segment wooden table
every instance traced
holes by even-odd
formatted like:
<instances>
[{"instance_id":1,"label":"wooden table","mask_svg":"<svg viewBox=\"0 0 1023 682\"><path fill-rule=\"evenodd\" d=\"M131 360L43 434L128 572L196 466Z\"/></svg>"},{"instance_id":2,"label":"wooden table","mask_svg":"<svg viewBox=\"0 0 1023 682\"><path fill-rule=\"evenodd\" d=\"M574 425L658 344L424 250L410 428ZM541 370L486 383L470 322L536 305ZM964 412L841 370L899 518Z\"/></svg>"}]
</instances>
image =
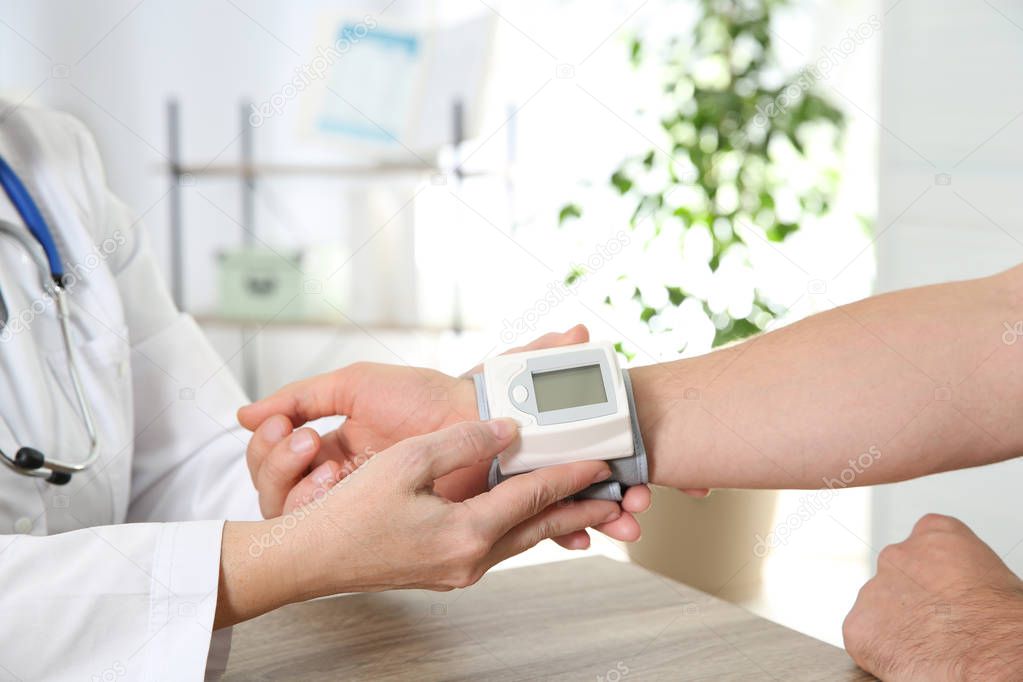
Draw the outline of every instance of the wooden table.
<instances>
[{"instance_id":1,"label":"wooden table","mask_svg":"<svg viewBox=\"0 0 1023 682\"><path fill-rule=\"evenodd\" d=\"M444 593L409 591L356 595L289 606L236 627L226 680L471 680L593 680L611 682L630 680L864 680L874 679L857 668L842 650L760 618L740 608L635 566L601 558L588 558L492 573L471 589Z\"/></svg>"}]
</instances>

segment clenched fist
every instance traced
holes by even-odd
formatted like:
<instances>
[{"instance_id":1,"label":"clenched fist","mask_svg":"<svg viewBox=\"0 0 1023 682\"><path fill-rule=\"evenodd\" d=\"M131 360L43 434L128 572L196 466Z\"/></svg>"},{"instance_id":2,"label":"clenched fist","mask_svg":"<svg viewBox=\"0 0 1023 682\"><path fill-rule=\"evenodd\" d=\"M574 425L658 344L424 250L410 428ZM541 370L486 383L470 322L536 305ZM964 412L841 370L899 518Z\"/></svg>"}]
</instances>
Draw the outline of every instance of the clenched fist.
<instances>
[{"instance_id":1,"label":"clenched fist","mask_svg":"<svg viewBox=\"0 0 1023 682\"><path fill-rule=\"evenodd\" d=\"M984 542L959 520L931 513L920 519L907 540L884 548L878 556L877 575L864 585L842 628L846 649L858 665L885 681L920 680L935 682L946 680L1023 680L1023 583Z\"/></svg>"}]
</instances>

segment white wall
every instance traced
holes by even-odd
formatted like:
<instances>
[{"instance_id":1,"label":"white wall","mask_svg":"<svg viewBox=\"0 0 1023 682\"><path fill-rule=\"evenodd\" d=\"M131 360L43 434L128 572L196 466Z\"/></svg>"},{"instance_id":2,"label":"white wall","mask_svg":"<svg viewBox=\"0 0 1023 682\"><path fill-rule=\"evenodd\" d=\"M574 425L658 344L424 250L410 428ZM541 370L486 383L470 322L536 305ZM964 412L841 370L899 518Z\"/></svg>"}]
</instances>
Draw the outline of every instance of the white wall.
<instances>
[{"instance_id":1,"label":"white wall","mask_svg":"<svg viewBox=\"0 0 1023 682\"><path fill-rule=\"evenodd\" d=\"M939 5L925 0L888 1L883 35L880 197L877 245L879 290L885 291L904 287L990 274L1023 261L1023 164L1023 7L1019 2L954 0ZM1023 551L1015 548L1023 536L1023 514L1019 507L1019 487L1023 481L1023 460L968 471L945 474L876 489L873 504L873 550L906 537L916 519L929 511L956 515L970 525L1019 573L1023 571Z\"/></svg>"},{"instance_id":2,"label":"white wall","mask_svg":"<svg viewBox=\"0 0 1023 682\"><path fill-rule=\"evenodd\" d=\"M356 19L386 9L389 18L415 17L433 10L435 3L377 0L363 2L243 0L232 1L178 0L42 1L0 0L0 93L15 101L64 109L81 119L95 133L112 189L142 217L165 274L170 262L166 110L167 98L176 97L181 103L182 159L186 164L237 163L239 158L240 100L264 101L294 78L296 70L309 63L324 38L324 18L343 14ZM415 191L417 182L396 181L376 192L378 215L367 209L361 220L352 219L352 196L364 199L371 191L364 183L302 178L267 181L257 194L256 221L259 242L280 250L335 244L353 250L378 226ZM186 307L192 312L208 312L217 306L217 282L214 253L241 244L241 198L236 178L202 177L182 189L186 243ZM404 302L416 300L409 220L395 219L386 234L368 244L346 268L347 286L361 285L357 313L364 322L376 311L407 313ZM303 101L290 101L283 115L268 119L254 134L257 159L276 162L341 163L364 160L336 148L327 149L303 132ZM285 329L267 333L267 357L280 357L281 344L293 356L316 357L330 340ZM236 329L217 327L208 330L216 346L238 374L242 337ZM280 375L271 371L263 386Z\"/></svg>"},{"instance_id":3,"label":"white wall","mask_svg":"<svg viewBox=\"0 0 1023 682\"><path fill-rule=\"evenodd\" d=\"M369 241L347 269L356 318L363 323L424 299L431 304L427 322L442 323L452 297L444 278L461 277L468 317L488 330L487 336L455 342L375 335L269 329L259 335L261 388L366 357L459 369L464 361L494 350L502 318L531 308L567 270L552 250L550 233L560 204L572 198L581 176L592 171L600 184L619 157L642 142L637 133L575 87L580 82L626 116L635 104L623 83L635 87L618 28L647 3L619 0L595 8L580 1L503 5L497 43L504 60L496 66L481 138L487 142L472 161L481 165L502 161L508 105L522 106L514 124L531 149L521 157L518 239L553 264L549 272L497 232L513 229L501 189L468 188L465 200L475 211L451 200L447 188L420 182L391 182L375 200L376 214L354 212L352 197L365 198L369 185L303 178L262 182L255 216L260 240L278 250L337 241L354 250L419 189L417 220L432 209L434 231L416 233L421 253L414 269L408 211ZM259 103L278 91L314 56L325 15L369 13L400 21L439 21L491 11L474 0L388 0L276 2L272 0L39 0L0 0L0 94L18 101L64 109L81 118L97 137L112 189L143 217L165 272L169 271L165 103L171 95L181 100L184 162L235 162L239 157L237 104L242 97ZM183 190L187 245L187 306L193 312L209 311L217 302L213 252L240 243L240 195L233 180L201 178ZM359 162L367 159L302 135L303 100L299 98L255 132L257 158L282 162ZM243 339L236 330L211 325L206 331L237 374ZM583 306L569 305L544 318L535 333L590 317ZM576 64L578 80L554 78L560 62ZM515 272L519 287L501 286L495 267ZM652 3L631 20L656 21L661 15ZM446 210L433 207L435 195L449 204ZM483 252L502 254L500 259L480 258Z\"/></svg>"}]
</instances>

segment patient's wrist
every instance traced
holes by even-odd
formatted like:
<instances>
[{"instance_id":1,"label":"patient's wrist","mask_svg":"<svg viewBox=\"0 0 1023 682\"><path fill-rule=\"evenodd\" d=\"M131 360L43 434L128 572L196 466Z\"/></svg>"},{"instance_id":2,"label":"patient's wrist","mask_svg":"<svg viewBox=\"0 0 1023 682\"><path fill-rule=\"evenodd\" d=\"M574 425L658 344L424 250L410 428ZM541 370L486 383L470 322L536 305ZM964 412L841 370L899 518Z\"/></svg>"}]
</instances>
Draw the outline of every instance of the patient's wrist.
<instances>
[{"instance_id":1,"label":"patient's wrist","mask_svg":"<svg viewBox=\"0 0 1023 682\"><path fill-rule=\"evenodd\" d=\"M479 419L479 412L475 386L472 378L460 378L453 378L453 383L449 388L445 389L443 395L449 403L451 413L444 425L448 425L464 421L475 421Z\"/></svg>"},{"instance_id":2,"label":"patient's wrist","mask_svg":"<svg viewBox=\"0 0 1023 682\"><path fill-rule=\"evenodd\" d=\"M647 455L650 483L681 489L689 488L720 487L720 481L715 480L714 471L705 464L712 461L711 444L713 428L712 419L703 408L704 392L701 387L703 381L701 357L685 360L633 368L629 369L638 420Z\"/></svg>"},{"instance_id":3,"label":"patient's wrist","mask_svg":"<svg viewBox=\"0 0 1023 682\"><path fill-rule=\"evenodd\" d=\"M1023 649L1019 644L1023 635L1023 592L1019 588L997 592L980 603L974 629L970 628L973 641L984 645L971 647L961 663L966 679L1009 680L1018 679L1017 675L1023 668Z\"/></svg>"},{"instance_id":4,"label":"patient's wrist","mask_svg":"<svg viewBox=\"0 0 1023 682\"><path fill-rule=\"evenodd\" d=\"M648 469L651 483L668 486L674 486L673 468L669 460L673 455L671 450L664 446L664 433L673 417L665 412L671 408L671 403L662 399L662 388L663 378L660 365L629 368L629 372L632 385L637 419L647 453Z\"/></svg>"},{"instance_id":5,"label":"patient's wrist","mask_svg":"<svg viewBox=\"0 0 1023 682\"><path fill-rule=\"evenodd\" d=\"M257 616L289 603L309 598L311 590L306 583L307 576L296 568L303 563L296 558L301 554L295 551L294 537L286 537L281 517L257 522L228 522L224 523L221 549L220 572L214 629L230 626Z\"/></svg>"}]
</instances>

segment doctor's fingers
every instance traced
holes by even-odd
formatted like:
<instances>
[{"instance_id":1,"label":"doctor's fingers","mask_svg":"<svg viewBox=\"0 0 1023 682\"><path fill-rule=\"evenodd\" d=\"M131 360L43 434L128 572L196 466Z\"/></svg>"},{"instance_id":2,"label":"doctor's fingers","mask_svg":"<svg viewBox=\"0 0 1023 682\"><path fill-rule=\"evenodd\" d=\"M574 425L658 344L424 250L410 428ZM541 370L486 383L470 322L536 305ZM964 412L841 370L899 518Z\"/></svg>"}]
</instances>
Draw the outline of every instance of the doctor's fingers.
<instances>
[{"instance_id":1,"label":"doctor's fingers","mask_svg":"<svg viewBox=\"0 0 1023 682\"><path fill-rule=\"evenodd\" d=\"M411 485L415 489L432 488L434 481L452 472L482 461L489 461L511 444L517 434L518 425L511 419L498 419L485 422L462 422L429 434L409 438L374 456L373 461L379 460L392 469L393 476L404 485Z\"/></svg>"},{"instance_id":2,"label":"doctor's fingers","mask_svg":"<svg viewBox=\"0 0 1023 682\"><path fill-rule=\"evenodd\" d=\"M250 472L259 495L261 511L268 518L280 514L293 488L307 475L320 446L319 436L313 429L305 428L295 430L279 440L266 452L261 452L272 437L280 433L278 425L271 423L266 427L270 432L269 439L260 427L250 443L250 450L256 451L249 457ZM286 420L280 416L271 421ZM335 463L337 470L341 467Z\"/></svg>"},{"instance_id":3,"label":"doctor's fingers","mask_svg":"<svg viewBox=\"0 0 1023 682\"><path fill-rule=\"evenodd\" d=\"M502 536L515 527L555 504L564 510L579 505L590 507L585 501L562 501L593 484L607 479L612 474L605 461L584 461L553 466L514 476L502 482L489 491L464 502L479 518L479 524L498 536ZM605 509L620 512L619 504L607 501ZM556 537L578 529L569 528L549 536ZM604 523L611 519L599 518L593 523Z\"/></svg>"},{"instance_id":4,"label":"doctor's fingers","mask_svg":"<svg viewBox=\"0 0 1023 682\"><path fill-rule=\"evenodd\" d=\"M641 530L639 523L634 514L623 510L620 517L609 522L594 526L594 529L613 539L625 542L634 542L640 538Z\"/></svg>"},{"instance_id":5,"label":"doctor's fingers","mask_svg":"<svg viewBox=\"0 0 1023 682\"><path fill-rule=\"evenodd\" d=\"M579 537L575 534L579 532L585 533L585 528L600 525L617 519L621 512L617 503L604 500L583 500L564 504L553 504L534 516L520 523L511 529L495 544L489 559L493 564L516 555L534 546L545 539L562 536Z\"/></svg>"},{"instance_id":6,"label":"doctor's fingers","mask_svg":"<svg viewBox=\"0 0 1023 682\"><path fill-rule=\"evenodd\" d=\"M635 542L641 538L641 526L635 515L646 511L651 505L652 499L650 487L646 485L636 485L628 488L621 503L622 515L616 520L596 526L594 529L616 540L627 542ZM581 538L574 534L563 542L561 538L555 538L556 542L569 549L583 548L579 545L584 542ZM705 497L711 492L707 489L682 489L684 493L696 497Z\"/></svg>"},{"instance_id":7,"label":"doctor's fingers","mask_svg":"<svg viewBox=\"0 0 1023 682\"><path fill-rule=\"evenodd\" d=\"M589 548L591 544L591 539L585 528L563 535L551 538L555 543L564 548L570 550L584 550Z\"/></svg>"},{"instance_id":8,"label":"doctor's fingers","mask_svg":"<svg viewBox=\"0 0 1023 682\"><path fill-rule=\"evenodd\" d=\"M246 459L254 484L256 474L266 458L274 448L294 430L290 421L285 417L278 415L265 420L252 434L246 450Z\"/></svg>"},{"instance_id":9,"label":"doctor's fingers","mask_svg":"<svg viewBox=\"0 0 1023 682\"><path fill-rule=\"evenodd\" d=\"M350 401L353 393L349 385L359 371L360 364L352 365L288 384L266 397L238 410L237 417L240 424L250 431L255 430L265 420L273 415L283 415L291 419L294 424L301 424L321 417L347 414L350 410Z\"/></svg>"},{"instance_id":10,"label":"doctor's fingers","mask_svg":"<svg viewBox=\"0 0 1023 682\"><path fill-rule=\"evenodd\" d=\"M281 513L290 513L298 507L314 501L340 482L347 474L342 465L335 461L328 460L317 466L287 493Z\"/></svg>"},{"instance_id":11,"label":"doctor's fingers","mask_svg":"<svg viewBox=\"0 0 1023 682\"><path fill-rule=\"evenodd\" d=\"M651 503L651 492L648 485L635 485L629 487L625 492L622 502L622 508L628 512L639 513L646 511L649 507Z\"/></svg>"},{"instance_id":12,"label":"doctor's fingers","mask_svg":"<svg viewBox=\"0 0 1023 682\"><path fill-rule=\"evenodd\" d=\"M610 522L600 524L592 528L615 540L626 542L634 542L641 537L641 527L634 514L646 511L650 505L651 495L649 487L645 485L636 485L628 488L620 504L622 513L620 517ZM588 535L584 532L575 532L562 537L552 538L556 543L567 549L586 549L590 543Z\"/></svg>"},{"instance_id":13,"label":"doctor's fingers","mask_svg":"<svg viewBox=\"0 0 1023 682\"><path fill-rule=\"evenodd\" d=\"M638 521L633 514L627 511L621 511L620 516L609 521L592 526L592 528L613 539L625 542L633 542L639 539L642 532ZM580 530L551 538L556 543L568 550L579 550L588 548L590 544L590 535L584 530Z\"/></svg>"},{"instance_id":14,"label":"doctor's fingers","mask_svg":"<svg viewBox=\"0 0 1023 682\"><path fill-rule=\"evenodd\" d=\"M589 340L589 332L585 325L579 324L564 332L553 332L547 333L522 346L511 348L501 354L508 354L533 350L585 343ZM481 363L463 373L461 378L468 378L483 371Z\"/></svg>"}]
</instances>

